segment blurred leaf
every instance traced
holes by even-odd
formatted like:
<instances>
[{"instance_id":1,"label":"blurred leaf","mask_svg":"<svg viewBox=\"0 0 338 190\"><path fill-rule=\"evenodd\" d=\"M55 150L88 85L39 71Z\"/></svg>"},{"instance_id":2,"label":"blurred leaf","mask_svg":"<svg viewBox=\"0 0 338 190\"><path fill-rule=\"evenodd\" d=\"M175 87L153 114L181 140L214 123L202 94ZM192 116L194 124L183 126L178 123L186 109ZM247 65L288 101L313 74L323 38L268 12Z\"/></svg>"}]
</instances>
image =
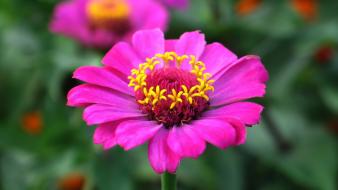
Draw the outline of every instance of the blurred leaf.
<instances>
[{"instance_id":1,"label":"blurred leaf","mask_svg":"<svg viewBox=\"0 0 338 190\"><path fill-rule=\"evenodd\" d=\"M216 189L223 189L240 190L244 189L245 180L244 171L244 165L242 157L232 149L236 149L234 148L230 148L225 151L222 151L218 149L214 152L216 154L212 155L216 161L216 165L213 167L215 175L217 187ZM210 160L214 160L211 157Z\"/></svg>"},{"instance_id":2,"label":"blurred leaf","mask_svg":"<svg viewBox=\"0 0 338 190\"><path fill-rule=\"evenodd\" d=\"M94 176L97 187L101 190L109 190L113 189L126 190L134 189L132 184L132 180L129 167L133 167L129 164L134 162L130 161L130 157L127 157L123 150L119 149L120 148L116 148L98 155L95 161Z\"/></svg>"},{"instance_id":3,"label":"blurred leaf","mask_svg":"<svg viewBox=\"0 0 338 190\"><path fill-rule=\"evenodd\" d=\"M214 171L203 161L203 157L206 155L202 155L202 156L195 160L190 159L186 159L182 161L181 165L178 171L178 175L179 181L181 181L185 183L196 189L215 189L216 184Z\"/></svg>"},{"instance_id":4,"label":"blurred leaf","mask_svg":"<svg viewBox=\"0 0 338 190\"><path fill-rule=\"evenodd\" d=\"M326 104L327 107L331 109L334 113L338 114L338 90L334 88L331 88L327 87L325 88L324 88L320 91L323 98L322 98Z\"/></svg>"},{"instance_id":5,"label":"blurred leaf","mask_svg":"<svg viewBox=\"0 0 338 190\"><path fill-rule=\"evenodd\" d=\"M20 151L14 151L10 152L1 152L1 173L2 185L4 190L17 190L28 189L28 185L30 181L30 173L34 161L32 155L29 155L31 154Z\"/></svg>"},{"instance_id":6,"label":"blurred leaf","mask_svg":"<svg viewBox=\"0 0 338 190\"><path fill-rule=\"evenodd\" d=\"M266 123L263 123L259 126L254 127L249 130L248 140L245 146L252 154L256 155L265 162L270 165L275 167L300 185L310 187L317 189L330 190L334 190L336 186L336 180L334 175L337 171L337 159L338 153L336 148L337 144L331 136L324 132L322 128L315 127L313 124L307 123L299 113L298 114L294 108L291 113L290 109L269 109L272 113L272 117L279 131L287 140L292 145L290 150L285 152L279 151L276 141L266 129Z\"/></svg>"}]
</instances>

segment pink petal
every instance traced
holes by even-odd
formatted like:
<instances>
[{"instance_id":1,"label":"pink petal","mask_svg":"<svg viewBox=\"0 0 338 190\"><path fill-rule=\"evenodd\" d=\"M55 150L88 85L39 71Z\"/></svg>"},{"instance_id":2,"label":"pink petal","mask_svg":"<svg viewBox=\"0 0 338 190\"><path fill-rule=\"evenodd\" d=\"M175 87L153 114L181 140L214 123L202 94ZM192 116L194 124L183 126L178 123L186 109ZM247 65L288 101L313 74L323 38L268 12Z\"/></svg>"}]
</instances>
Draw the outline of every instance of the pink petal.
<instances>
[{"instance_id":1,"label":"pink petal","mask_svg":"<svg viewBox=\"0 0 338 190\"><path fill-rule=\"evenodd\" d=\"M144 143L154 136L156 133L162 126L153 121L132 120L128 120L119 124L119 125L116 131L116 136L118 144L124 148L125 150L129 150L135 147Z\"/></svg>"},{"instance_id":2,"label":"pink petal","mask_svg":"<svg viewBox=\"0 0 338 190\"><path fill-rule=\"evenodd\" d=\"M210 73L212 75L212 79L216 80L223 74L227 67L229 67L233 62L237 60L237 56L232 52L219 43L213 43L206 46L200 60L206 64L206 72Z\"/></svg>"},{"instance_id":3,"label":"pink petal","mask_svg":"<svg viewBox=\"0 0 338 190\"><path fill-rule=\"evenodd\" d=\"M260 116L262 111L263 111L263 106L259 105L255 103L247 102L237 102L239 103L234 103L217 108L203 113L203 118L215 118L223 116L229 118L234 118L241 121L246 124L249 125L253 125L257 124L260 120Z\"/></svg>"},{"instance_id":4,"label":"pink petal","mask_svg":"<svg viewBox=\"0 0 338 190\"><path fill-rule=\"evenodd\" d=\"M150 58L154 56L158 53L163 53L164 51L164 36L163 32L159 29L154 29L150 30L145 30L139 31L134 34L132 39L132 43L134 48L138 53L142 59L143 60L147 59L145 58Z\"/></svg>"},{"instance_id":5,"label":"pink petal","mask_svg":"<svg viewBox=\"0 0 338 190\"><path fill-rule=\"evenodd\" d=\"M116 106L97 104L93 104L95 105L91 105L86 108L85 109L83 113L83 119L86 121L87 125L92 125L104 123L129 118L141 118L147 116L143 114L138 110L139 109L124 107L126 106Z\"/></svg>"},{"instance_id":6,"label":"pink petal","mask_svg":"<svg viewBox=\"0 0 338 190\"><path fill-rule=\"evenodd\" d=\"M232 146L237 144L237 132L235 128L230 124L229 124L227 120L215 119L202 119L196 121L191 124L193 128L199 135L201 137L206 141L222 149Z\"/></svg>"},{"instance_id":7,"label":"pink petal","mask_svg":"<svg viewBox=\"0 0 338 190\"><path fill-rule=\"evenodd\" d=\"M155 172L159 174L166 172L175 173L178 166L180 162L180 157L172 151L169 147L167 143L168 131L167 129L161 128L155 135L151 140L148 147L148 155L150 163Z\"/></svg>"},{"instance_id":8,"label":"pink petal","mask_svg":"<svg viewBox=\"0 0 338 190\"><path fill-rule=\"evenodd\" d=\"M95 29L97 30L92 30L88 39L90 41L90 45L89 43L88 46L104 50L107 50L112 47L113 44L120 40L120 36L119 35L107 30L103 29ZM87 26L88 29L91 26Z\"/></svg>"},{"instance_id":9,"label":"pink petal","mask_svg":"<svg viewBox=\"0 0 338 190\"><path fill-rule=\"evenodd\" d=\"M215 92L210 94L211 106L218 106L222 105L255 97L262 97L265 93L265 83L268 78L268 74L266 70L261 62L260 58L256 56L245 56L232 65L214 84Z\"/></svg>"},{"instance_id":10,"label":"pink petal","mask_svg":"<svg viewBox=\"0 0 338 190\"><path fill-rule=\"evenodd\" d=\"M131 11L130 20L132 25L139 30L144 29L150 29L159 28L163 31L167 28L169 17L169 13L166 8L159 3L155 1L151 0L128 0L129 3L131 7L132 13Z\"/></svg>"},{"instance_id":11,"label":"pink petal","mask_svg":"<svg viewBox=\"0 0 338 190\"><path fill-rule=\"evenodd\" d=\"M81 5L80 2L76 1L68 1L66 2L62 2L60 3L56 6L54 11L52 20L49 27L51 31L55 33L59 33L69 37L74 38L80 41L84 44L88 44L89 42L90 31L88 29L86 22L87 22L85 18L80 10Z\"/></svg>"},{"instance_id":12,"label":"pink petal","mask_svg":"<svg viewBox=\"0 0 338 190\"><path fill-rule=\"evenodd\" d=\"M130 45L124 42L119 42L111 48L107 54L103 57L102 61L104 65L111 67L117 70L125 75L127 80L127 78L131 73L131 69L136 68L137 68L140 63L142 63L142 62L135 51L134 50Z\"/></svg>"},{"instance_id":13,"label":"pink petal","mask_svg":"<svg viewBox=\"0 0 338 190\"><path fill-rule=\"evenodd\" d=\"M195 55L198 60L200 56L203 53L206 43L204 34L202 34L198 31L193 31L195 32L187 32L180 36L180 37L177 41L175 48L178 55ZM185 70L189 70L192 68L191 67L187 60L185 61L183 61L181 68Z\"/></svg>"},{"instance_id":14,"label":"pink petal","mask_svg":"<svg viewBox=\"0 0 338 190\"><path fill-rule=\"evenodd\" d=\"M181 35L179 39L177 41L175 48L177 53L180 55L186 54L187 55L193 55L197 57L195 58L199 58L202 53L203 53L206 43L204 34L203 34L198 31L193 31L195 32L187 32Z\"/></svg>"},{"instance_id":15,"label":"pink petal","mask_svg":"<svg viewBox=\"0 0 338 190\"><path fill-rule=\"evenodd\" d=\"M128 88L128 84L122 80L115 74L111 71L107 69L101 67L91 66L82 66L77 69L73 74L73 78L75 78L83 81L89 83L97 85L114 89L126 94L133 96L134 96L134 91L129 86Z\"/></svg>"},{"instance_id":16,"label":"pink petal","mask_svg":"<svg viewBox=\"0 0 338 190\"><path fill-rule=\"evenodd\" d=\"M116 145L117 144L116 140L115 131L118 124L118 122L114 122L112 123L107 123L99 125L95 130L93 138L95 144L102 144L104 149L109 149Z\"/></svg>"},{"instance_id":17,"label":"pink petal","mask_svg":"<svg viewBox=\"0 0 338 190\"><path fill-rule=\"evenodd\" d=\"M245 129L247 129L244 124L240 121L236 119L232 118L225 118L226 121L232 125L235 129L237 134L236 139L235 145L240 145L245 143L247 135L247 130Z\"/></svg>"},{"instance_id":18,"label":"pink petal","mask_svg":"<svg viewBox=\"0 0 338 190\"><path fill-rule=\"evenodd\" d=\"M175 47L177 42L177 40L176 40L170 39L172 40L165 40L165 51L167 52L171 52L175 51Z\"/></svg>"},{"instance_id":19,"label":"pink petal","mask_svg":"<svg viewBox=\"0 0 338 190\"><path fill-rule=\"evenodd\" d=\"M111 89L94 85L88 84L83 84L77 86L70 90L67 96L68 102L67 100L67 105L72 106L86 106L86 105L95 103L115 106L119 106L123 105L126 107L136 107L137 106L134 98L130 96L124 95L123 94Z\"/></svg>"},{"instance_id":20,"label":"pink petal","mask_svg":"<svg viewBox=\"0 0 338 190\"><path fill-rule=\"evenodd\" d=\"M188 7L189 3L189 1L187 0L162 0L166 2L167 5L168 3L168 7L169 6L175 7L181 9L186 9Z\"/></svg>"},{"instance_id":21,"label":"pink petal","mask_svg":"<svg viewBox=\"0 0 338 190\"><path fill-rule=\"evenodd\" d=\"M196 158L200 155L202 154L206 147L205 141L202 139L200 137L192 128L193 128L193 126L185 125L184 126L178 127L174 127L169 131L168 140L168 144L171 149L177 154L182 157L187 157Z\"/></svg>"}]
</instances>

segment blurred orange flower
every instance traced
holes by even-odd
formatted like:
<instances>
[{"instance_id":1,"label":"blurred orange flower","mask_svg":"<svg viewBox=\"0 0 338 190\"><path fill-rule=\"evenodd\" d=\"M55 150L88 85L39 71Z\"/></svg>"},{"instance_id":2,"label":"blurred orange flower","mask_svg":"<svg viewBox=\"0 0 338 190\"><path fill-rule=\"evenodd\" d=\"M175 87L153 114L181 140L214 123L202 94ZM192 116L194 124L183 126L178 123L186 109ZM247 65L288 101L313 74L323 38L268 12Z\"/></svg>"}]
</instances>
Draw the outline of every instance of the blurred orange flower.
<instances>
[{"instance_id":1,"label":"blurred orange flower","mask_svg":"<svg viewBox=\"0 0 338 190\"><path fill-rule=\"evenodd\" d=\"M317 0L292 0L291 3L294 9L305 19L309 21L311 21L315 19L317 15L317 11L318 7Z\"/></svg>"},{"instance_id":2,"label":"blurred orange flower","mask_svg":"<svg viewBox=\"0 0 338 190\"><path fill-rule=\"evenodd\" d=\"M73 173L66 176L60 180L58 186L60 190L80 190L84 189L85 179L85 178L82 174L78 173Z\"/></svg>"},{"instance_id":3,"label":"blurred orange flower","mask_svg":"<svg viewBox=\"0 0 338 190\"><path fill-rule=\"evenodd\" d=\"M247 15L251 13L257 9L260 5L261 4L261 0L239 0L236 6L236 12L240 15L242 16Z\"/></svg>"},{"instance_id":4,"label":"blurred orange flower","mask_svg":"<svg viewBox=\"0 0 338 190\"><path fill-rule=\"evenodd\" d=\"M37 111L33 111L35 112L29 112L24 114L22 118L22 126L25 132L35 135L35 134L39 134L42 130L43 125L41 113Z\"/></svg>"}]
</instances>

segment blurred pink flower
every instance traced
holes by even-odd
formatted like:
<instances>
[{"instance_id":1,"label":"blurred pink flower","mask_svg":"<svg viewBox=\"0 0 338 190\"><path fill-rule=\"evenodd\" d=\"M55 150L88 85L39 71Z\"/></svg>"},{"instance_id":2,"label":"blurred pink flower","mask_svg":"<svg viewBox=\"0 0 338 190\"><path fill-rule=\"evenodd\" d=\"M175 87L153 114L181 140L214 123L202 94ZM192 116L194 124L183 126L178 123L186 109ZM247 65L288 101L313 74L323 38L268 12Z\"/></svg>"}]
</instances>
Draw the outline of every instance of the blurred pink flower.
<instances>
[{"instance_id":1,"label":"blurred pink flower","mask_svg":"<svg viewBox=\"0 0 338 190\"><path fill-rule=\"evenodd\" d=\"M179 39L165 40L162 32L158 29L138 31L133 35L131 44L123 42L117 43L103 58L104 67L86 66L80 67L74 72L73 77L87 83L73 88L68 94L68 106L85 107L83 118L88 125L98 125L94 134L94 143L103 145L104 150L111 148L118 144L128 150L149 141L148 154L151 166L157 173L170 172L174 174L182 158L196 158L204 152L207 142L223 149L244 143L246 138L246 126L258 124L263 107L255 103L245 102L250 98L264 96L268 74L259 57L252 55L245 56L238 59L236 55L219 43L206 44L204 35L196 31L184 33Z\"/></svg>"},{"instance_id":2,"label":"blurred pink flower","mask_svg":"<svg viewBox=\"0 0 338 190\"><path fill-rule=\"evenodd\" d=\"M166 29L168 21L168 14L165 8L158 3L152 0L70 0L61 3L56 6L52 20L50 24L50 30L55 33L58 33L76 39L86 46L105 49L111 48L117 41L130 41L131 36L136 30L144 29L161 28L162 30Z\"/></svg>"},{"instance_id":3,"label":"blurred pink flower","mask_svg":"<svg viewBox=\"0 0 338 190\"><path fill-rule=\"evenodd\" d=\"M189 0L159 0L161 1L165 4L171 7L173 7L183 9L187 8L189 3Z\"/></svg>"}]
</instances>

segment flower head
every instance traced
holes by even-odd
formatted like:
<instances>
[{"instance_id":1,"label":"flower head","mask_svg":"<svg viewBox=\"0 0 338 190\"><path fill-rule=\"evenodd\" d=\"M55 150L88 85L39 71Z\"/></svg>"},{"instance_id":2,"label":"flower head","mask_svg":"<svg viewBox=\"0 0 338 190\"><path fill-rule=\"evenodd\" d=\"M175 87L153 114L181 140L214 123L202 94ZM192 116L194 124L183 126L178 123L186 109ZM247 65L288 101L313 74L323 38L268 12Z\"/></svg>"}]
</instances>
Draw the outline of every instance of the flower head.
<instances>
[{"instance_id":1,"label":"flower head","mask_svg":"<svg viewBox=\"0 0 338 190\"><path fill-rule=\"evenodd\" d=\"M136 31L142 29L160 28L165 30L168 19L168 14L165 8L158 3L151 0L68 0L57 5L54 12L53 18L50 24L50 28L52 32L59 33L72 38L87 46L98 48L107 49L117 42L123 40L130 41L131 35Z\"/></svg>"},{"instance_id":2,"label":"flower head","mask_svg":"<svg viewBox=\"0 0 338 190\"><path fill-rule=\"evenodd\" d=\"M204 152L207 142L223 149L244 143L246 136L246 126L258 124L263 107L255 103L245 102L246 99L263 96L265 92L265 83L268 79L268 75L259 57L250 55L239 58L219 43L206 44L204 35L197 31L184 33L179 39L165 40L162 32L158 29L137 31L133 36L131 44L123 42L117 43L103 58L104 67L83 66L74 71L74 77L87 83L73 88L68 95L68 105L85 107L83 117L88 125L98 125L94 134L94 143L101 144L106 149L119 145L128 150L149 141L148 153L151 166L158 174L167 171L172 173L176 171L181 159L186 158L196 158Z\"/></svg>"}]
</instances>

